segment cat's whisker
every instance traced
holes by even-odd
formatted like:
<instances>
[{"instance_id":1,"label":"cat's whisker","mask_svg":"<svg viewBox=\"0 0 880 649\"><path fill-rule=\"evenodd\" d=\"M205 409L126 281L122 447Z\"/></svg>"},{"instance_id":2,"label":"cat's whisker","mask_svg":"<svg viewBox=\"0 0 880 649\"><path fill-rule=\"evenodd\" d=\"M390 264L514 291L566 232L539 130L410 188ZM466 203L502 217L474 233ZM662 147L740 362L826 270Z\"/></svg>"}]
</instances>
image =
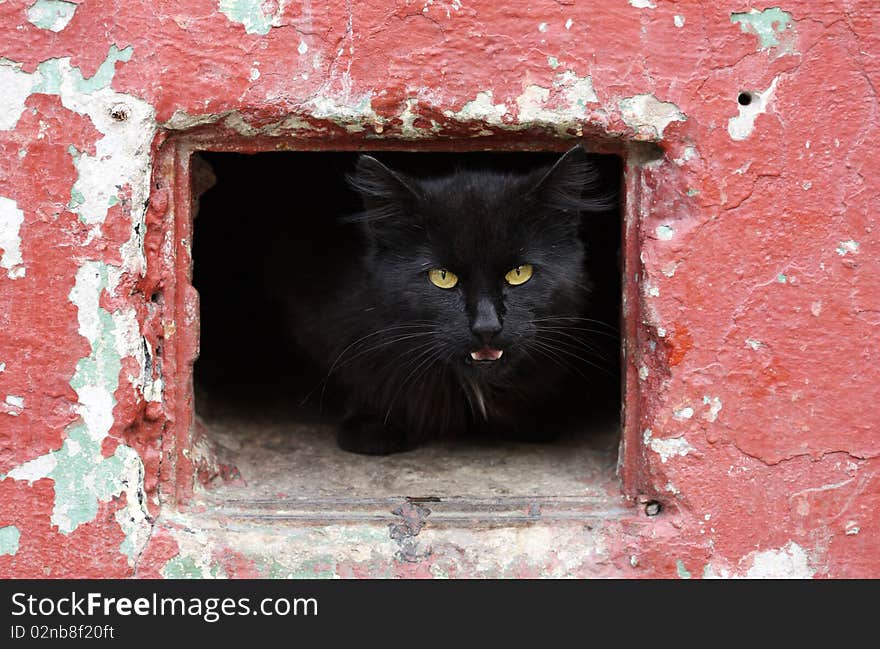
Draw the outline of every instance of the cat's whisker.
<instances>
[{"instance_id":1,"label":"cat's whisker","mask_svg":"<svg viewBox=\"0 0 880 649\"><path fill-rule=\"evenodd\" d=\"M584 348L584 350L589 352L597 357L610 362L612 359L609 355L609 350L600 346L589 340L566 332L567 331L538 329L538 332L555 340L561 344L568 345L577 344ZM555 337L563 337L561 338L553 338Z\"/></svg>"},{"instance_id":2,"label":"cat's whisker","mask_svg":"<svg viewBox=\"0 0 880 649\"><path fill-rule=\"evenodd\" d=\"M585 358L579 354L573 352L571 349L564 346L558 346L563 344L557 340L553 342L558 344L552 344L545 340L535 341L537 343L553 350L559 353L564 354L581 361L595 368L614 378L614 374L604 367Z\"/></svg>"},{"instance_id":3,"label":"cat's whisker","mask_svg":"<svg viewBox=\"0 0 880 649\"><path fill-rule=\"evenodd\" d=\"M326 389L330 378L334 371L338 368L340 360L350 351L358 345L363 343L369 339L380 335L387 334L393 331L419 329L424 329L429 326L435 326L435 323L428 321L415 321L408 323L403 323L387 327L374 331L359 338L350 344L339 353L331 365L327 373L319 383L306 395L302 401L302 405L307 401L318 387L322 386L321 396L318 409L323 410L323 405ZM431 332L425 332L425 336L434 332L433 327Z\"/></svg>"},{"instance_id":4,"label":"cat's whisker","mask_svg":"<svg viewBox=\"0 0 880 649\"><path fill-rule=\"evenodd\" d=\"M431 359L442 354L442 350L438 350L434 347L420 353L408 364L415 364L419 359L423 359L409 373L400 384L389 403L384 421L386 425L389 419L392 409L397 398L412 376L416 372L427 362L431 361Z\"/></svg>"}]
</instances>

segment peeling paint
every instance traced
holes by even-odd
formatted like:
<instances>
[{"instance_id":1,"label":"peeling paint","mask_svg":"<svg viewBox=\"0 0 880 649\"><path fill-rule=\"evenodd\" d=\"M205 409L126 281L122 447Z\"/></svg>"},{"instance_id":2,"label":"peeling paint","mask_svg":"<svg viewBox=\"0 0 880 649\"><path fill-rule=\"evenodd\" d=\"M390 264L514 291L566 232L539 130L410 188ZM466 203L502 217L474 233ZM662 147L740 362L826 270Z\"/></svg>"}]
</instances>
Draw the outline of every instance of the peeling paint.
<instances>
[{"instance_id":1,"label":"peeling paint","mask_svg":"<svg viewBox=\"0 0 880 649\"><path fill-rule=\"evenodd\" d=\"M557 75L553 82L553 89L533 84L526 87L515 101L518 107L518 120L521 127L540 126L551 127L563 134L569 129L577 127L579 122L585 115L587 104L598 102L590 76L580 77L569 70ZM550 106L551 96L557 93L565 100L558 105Z\"/></svg>"},{"instance_id":2,"label":"peeling paint","mask_svg":"<svg viewBox=\"0 0 880 649\"><path fill-rule=\"evenodd\" d=\"M21 71L21 65L0 57L0 87L3 91L0 95L0 131L14 129L25 108L25 101L30 94L33 86L32 75Z\"/></svg>"},{"instance_id":3,"label":"peeling paint","mask_svg":"<svg viewBox=\"0 0 880 649\"><path fill-rule=\"evenodd\" d=\"M684 456L694 449L687 441L684 437L665 438L661 439L653 438L651 429L648 429L643 432L643 441L649 448L660 455L661 463L666 463L670 457L676 456Z\"/></svg>"},{"instance_id":4,"label":"peeling paint","mask_svg":"<svg viewBox=\"0 0 880 649\"><path fill-rule=\"evenodd\" d=\"M779 46L787 51L792 45L794 40L792 14L777 7L773 7L760 11L753 9L747 12L732 13L730 18L732 24L739 24L742 33L751 33L757 36L759 40L760 50L764 50Z\"/></svg>"},{"instance_id":5,"label":"peeling paint","mask_svg":"<svg viewBox=\"0 0 880 649\"><path fill-rule=\"evenodd\" d=\"M14 555L18 552L20 539L20 531L15 525L0 527L0 556L5 555Z\"/></svg>"},{"instance_id":6,"label":"peeling paint","mask_svg":"<svg viewBox=\"0 0 880 649\"><path fill-rule=\"evenodd\" d=\"M493 92L489 90L477 94L474 100L465 103L461 110L456 113L448 111L447 116L454 117L466 121L482 121L492 125L502 125L502 119L508 112L508 107L503 103L493 104Z\"/></svg>"},{"instance_id":7,"label":"peeling paint","mask_svg":"<svg viewBox=\"0 0 880 649\"><path fill-rule=\"evenodd\" d=\"M112 457L104 457L101 446L113 423L114 394L117 388L123 355L132 343L127 340L134 317L130 312L110 313L99 306L100 295L112 282L109 267L100 262L86 262L80 268L69 297L78 309L79 333L89 341L92 353L79 361L70 383L79 398L75 410L81 418L69 427L61 449L32 460L10 471L7 477L30 482L47 477L53 479L55 496L51 521L66 535L83 523L93 520L98 511L98 503L126 492L128 501L124 511L128 522L138 523L138 529L127 523L124 527L131 541L123 546L131 550L130 559L146 538L140 531L146 519L141 502L133 490L142 489L143 470L136 452L128 446L120 444Z\"/></svg>"},{"instance_id":8,"label":"peeling paint","mask_svg":"<svg viewBox=\"0 0 880 649\"><path fill-rule=\"evenodd\" d=\"M656 9L656 4L650 0L629 0L629 4L635 8L646 9Z\"/></svg>"},{"instance_id":9,"label":"peeling paint","mask_svg":"<svg viewBox=\"0 0 880 649\"><path fill-rule=\"evenodd\" d=\"M637 134L637 139L661 139L665 128L674 121L686 121L686 117L674 103L661 101L651 94L643 94L621 99L618 103L622 118L626 124L635 130Z\"/></svg>"},{"instance_id":10,"label":"peeling paint","mask_svg":"<svg viewBox=\"0 0 880 649\"><path fill-rule=\"evenodd\" d=\"M16 202L8 198L0 196L0 249L3 253L0 257L0 268L6 269L8 278L13 279L24 277L26 273L22 258L21 247L20 229L24 220L24 213L18 207Z\"/></svg>"},{"instance_id":11,"label":"peeling paint","mask_svg":"<svg viewBox=\"0 0 880 649\"><path fill-rule=\"evenodd\" d=\"M754 554L751 561L751 565L746 573L746 578L754 579L759 578L768 578L777 579L784 578L809 579L813 577L814 571L810 568L807 554L803 548L794 542L790 542L779 549L762 551Z\"/></svg>"},{"instance_id":12,"label":"peeling paint","mask_svg":"<svg viewBox=\"0 0 880 649\"><path fill-rule=\"evenodd\" d=\"M60 32L67 26L73 17L77 7L75 3L62 0L37 0L28 9L26 14L29 22L37 27L55 32Z\"/></svg>"},{"instance_id":13,"label":"peeling paint","mask_svg":"<svg viewBox=\"0 0 880 649\"><path fill-rule=\"evenodd\" d=\"M246 33L262 35L268 34L271 28L280 24L280 19L286 2L282 0L270 3L260 0L219 0L218 8L230 21L244 26Z\"/></svg>"},{"instance_id":14,"label":"peeling paint","mask_svg":"<svg viewBox=\"0 0 880 649\"><path fill-rule=\"evenodd\" d=\"M738 103L738 116L728 119L728 133L733 140L741 141L747 138L753 131L755 121L760 114L764 114L773 98L779 78L777 75L773 80L770 86L765 91L746 93L750 98L749 104L745 105Z\"/></svg>"}]
</instances>

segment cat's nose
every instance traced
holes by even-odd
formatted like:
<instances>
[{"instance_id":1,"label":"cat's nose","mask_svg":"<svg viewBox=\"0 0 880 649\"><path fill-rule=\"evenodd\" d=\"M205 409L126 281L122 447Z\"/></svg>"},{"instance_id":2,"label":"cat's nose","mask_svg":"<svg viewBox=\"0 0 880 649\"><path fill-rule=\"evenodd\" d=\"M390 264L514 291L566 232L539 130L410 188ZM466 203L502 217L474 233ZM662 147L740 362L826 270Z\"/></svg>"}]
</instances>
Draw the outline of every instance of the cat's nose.
<instances>
[{"instance_id":1,"label":"cat's nose","mask_svg":"<svg viewBox=\"0 0 880 649\"><path fill-rule=\"evenodd\" d=\"M491 300L484 298L477 302L474 317L471 324L471 329L474 334L481 339L483 343L488 345L492 338L502 330L502 325L496 309Z\"/></svg>"}]
</instances>

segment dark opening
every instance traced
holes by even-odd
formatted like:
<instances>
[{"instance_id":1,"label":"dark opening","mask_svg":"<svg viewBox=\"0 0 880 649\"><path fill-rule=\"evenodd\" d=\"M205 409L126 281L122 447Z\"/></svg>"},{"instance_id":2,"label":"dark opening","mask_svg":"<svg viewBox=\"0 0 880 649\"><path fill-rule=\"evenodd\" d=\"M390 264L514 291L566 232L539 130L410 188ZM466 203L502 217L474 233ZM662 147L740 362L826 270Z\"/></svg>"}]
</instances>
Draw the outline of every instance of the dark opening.
<instances>
[{"instance_id":1,"label":"dark opening","mask_svg":"<svg viewBox=\"0 0 880 649\"><path fill-rule=\"evenodd\" d=\"M609 324L594 338L600 371L589 377L587 393L566 400L571 412L560 439L538 445L485 438L440 440L408 453L378 458L350 454L337 449L334 432L342 413L343 397L290 338L278 296L288 283L308 274L308 256L299 245L305 241L310 255L343 245L351 255L360 255L364 242L356 236L340 237L336 219L362 210L362 199L345 181L355 166L358 152L272 152L252 154L202 152L194 164L193 284L200 294L200 354L194 369L196 414L231 462L239 467L252 494L267 497L354 494L380 497L384 491L398 495L456 495L486 492L576 496L586 490L602 491L614 475L620 432L621 221L619 208L583 221L580 231L589 251L587 267L594 284L591 317ZM494 166L523 171L554 163L561 153L412 153L382 151L371 154L392 168L422 175L454 170L457 166ZM622 195L622 160L616 155L595 155L605 183Z\"/></svg>"},{"instance_id":2,"label":"dark opening","mask_svg":"<svg viewBox=\"0 0 880 649\"><path fill-rule=\"evenodd\" d=\"M740 92L737 99L739 104L743 106L747 106L751 104L752 100L752 95L748 92Z\"/></svg>"}]
</instances>

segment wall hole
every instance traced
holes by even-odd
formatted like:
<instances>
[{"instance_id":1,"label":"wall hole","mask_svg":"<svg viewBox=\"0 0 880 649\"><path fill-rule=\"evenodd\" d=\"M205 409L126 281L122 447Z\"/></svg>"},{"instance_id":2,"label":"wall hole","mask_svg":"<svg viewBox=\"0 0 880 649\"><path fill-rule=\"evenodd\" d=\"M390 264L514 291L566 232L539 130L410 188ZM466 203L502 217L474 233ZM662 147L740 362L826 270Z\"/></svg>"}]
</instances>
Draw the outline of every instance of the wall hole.
<instances>
[{"instance_id":1,"label":"wall hole","mask_svg":"<svg viewBox=\"0 0 880 649\"><path fill-rule=\"evenodd\" d=\"M327 290L341 270L327 259L344 259L363 254L368 245L359 226L340 224L339 215L357 214L362 208L361 199L345 180L355 167L357 152L199 153L216 175L216 184L199 197L193 229L193 284L200 294L200 355L194 367L196 415L245 478L247 495L347 496L356 495L378 497L403 494L540 496L553 497L612 492L621 426L621 368L619 350L621 217L617 208L583 223L575 236L589 242L591 254L585 263L594 284L592 318L610 325L604 329L585 320L543 349L547 362L576 363L576 355L605 369L585 377L572 374L562 387L556 417L535 423L559 433L553 440L536 444L479 434L435 440L412 451L373 459L339 450L334 434L346 412L346 387L325 381L327 373L290 334L290 318L306 318L315 326L328 326L317 313L303 313L285 296L297 282L302 290ZM390 167L422 179L463 166L524 172L549 166L562 154L546 152L422 153L379 151L370 153ZM604 181L620 190L624 165L617 155L596 156ZM356 277L348 287L353 294L361 290Z\"/></svg>"}]
</instances>

